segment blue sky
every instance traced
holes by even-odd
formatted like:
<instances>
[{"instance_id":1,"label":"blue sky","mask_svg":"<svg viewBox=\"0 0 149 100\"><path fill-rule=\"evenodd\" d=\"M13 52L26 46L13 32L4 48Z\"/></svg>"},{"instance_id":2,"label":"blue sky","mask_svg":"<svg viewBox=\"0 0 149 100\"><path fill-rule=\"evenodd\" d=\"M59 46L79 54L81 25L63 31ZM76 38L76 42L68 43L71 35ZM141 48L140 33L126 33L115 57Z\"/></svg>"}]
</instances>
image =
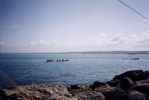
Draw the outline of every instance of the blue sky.
<instances>
[{"instance_id":1,"label":"blue sky","mask_svg":"<svg viewBox=\"0 0 149 100\"><path fill-rule=\"evenodd\" d=\"M149 50L149 21L143 18L128 8L123 5L117 0L0 0L0 52L55 52L78 51L104 51L127 50ZM136 9L149 19L149 5L148 7L149 1L147 0L121 0L128 4L132 7Z\"/></svg>"}]
</instances>

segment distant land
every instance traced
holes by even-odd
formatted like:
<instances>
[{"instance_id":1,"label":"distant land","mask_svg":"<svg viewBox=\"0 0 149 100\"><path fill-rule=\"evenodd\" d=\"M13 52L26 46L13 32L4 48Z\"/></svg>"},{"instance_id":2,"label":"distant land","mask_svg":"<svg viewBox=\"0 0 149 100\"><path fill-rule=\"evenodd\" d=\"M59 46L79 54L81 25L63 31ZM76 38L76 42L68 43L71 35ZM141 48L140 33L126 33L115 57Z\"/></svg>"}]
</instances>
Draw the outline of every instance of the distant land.
<instances>
[{"instance_id":1,"label":"distant land","mask_svg":"<svg viewBox=\"0 0 149 100\"><path fill-rule=\"evenodd\" d=\"M87 54L85 53L90 54L100 54L98 53L103 54L149 54L149 51L84 51L80 52L62 52L65 53L78 53Z\"/></svg>"},{"instance_id":2,"label":"distant land","mask_svg":"<svg viewBox=\"0 0 149 100\"><path fill-rule=\"evenodd\" d=\"M66 53L66 54L70 53L74 54L78 53L76 54L80 53L78 54L149 54L149 51L71 51L69 52L12 52L13 53L17 53L15 54L19 53L17 54L25 53L23 54L27 53L28 54L33 53L37 54L35 53L55 53L58 54L56 53L60 54L63 53L61 54L65 54ZM3 52L0 52L0 54L11 54L11 52L8 52L10 53L5 52L7 53Z\"/></svg>"}]
</instances>

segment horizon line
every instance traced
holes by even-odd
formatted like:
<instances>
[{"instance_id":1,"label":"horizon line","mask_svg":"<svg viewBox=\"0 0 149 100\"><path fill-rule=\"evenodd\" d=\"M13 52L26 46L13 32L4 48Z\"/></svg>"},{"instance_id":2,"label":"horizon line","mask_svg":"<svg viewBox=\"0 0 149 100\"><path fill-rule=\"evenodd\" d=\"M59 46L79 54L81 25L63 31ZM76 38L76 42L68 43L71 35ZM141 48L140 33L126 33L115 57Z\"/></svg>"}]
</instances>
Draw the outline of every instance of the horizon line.
<instances>
[{"instance_id":1,"label":"horizon line","mask_svg":"<svg viewBox=\"0 0 149 100\"><path fill-rule=\"evenodd\" d=\"M108 51L104 50L106 51L62 51L48 52L43 52L45 51L41 52L0 52L0 54L14 54L12 53L16 54L27 53L149 53L149 50L118 50Z\"/></svg>"}]
</instances>

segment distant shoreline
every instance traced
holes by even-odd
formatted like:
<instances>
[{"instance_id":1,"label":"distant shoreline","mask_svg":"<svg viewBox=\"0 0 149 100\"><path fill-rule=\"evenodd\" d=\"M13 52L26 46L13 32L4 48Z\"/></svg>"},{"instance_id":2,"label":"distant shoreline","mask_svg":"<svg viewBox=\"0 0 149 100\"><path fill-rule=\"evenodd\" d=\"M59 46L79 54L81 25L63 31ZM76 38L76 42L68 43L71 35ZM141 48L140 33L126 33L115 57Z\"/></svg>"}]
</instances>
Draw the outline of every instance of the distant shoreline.
<instances>
[{"instance_id":1,"label":"distant shoreline","mask_svg":"<svg viewBox=\"0 0 149 100\"><path fill-rule=\"evenodd\" d=\"M0 54L41 54L39 53L44 54L149 54L149 51L72 51L68 52L0 52Z\"/></svg>"}]
</instances>

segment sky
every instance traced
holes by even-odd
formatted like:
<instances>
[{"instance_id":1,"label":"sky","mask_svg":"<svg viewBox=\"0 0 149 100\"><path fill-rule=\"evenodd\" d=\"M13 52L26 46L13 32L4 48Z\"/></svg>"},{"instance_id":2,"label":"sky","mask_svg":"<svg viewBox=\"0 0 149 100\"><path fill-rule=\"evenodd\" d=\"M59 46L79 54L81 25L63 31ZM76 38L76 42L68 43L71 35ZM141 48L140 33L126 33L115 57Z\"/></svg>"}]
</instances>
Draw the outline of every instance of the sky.
<instances>
[{"instance_id":1,"label":"sky","mask_svg":"<svg viewBox=\"0 0 149 100\"><path fill-rule=\"evenodd\" d=\"M132 7L128 8L117 0L0 0L0 52L59 52L82 51L135 51L141 51L141 50L145 51L149 50L149 11L148 13L149 8L148 3L149 5L149 0L120 0ZM133 8L146 17L144 19L132 9L129 8Z\"/></svg>"}]
</instances>

